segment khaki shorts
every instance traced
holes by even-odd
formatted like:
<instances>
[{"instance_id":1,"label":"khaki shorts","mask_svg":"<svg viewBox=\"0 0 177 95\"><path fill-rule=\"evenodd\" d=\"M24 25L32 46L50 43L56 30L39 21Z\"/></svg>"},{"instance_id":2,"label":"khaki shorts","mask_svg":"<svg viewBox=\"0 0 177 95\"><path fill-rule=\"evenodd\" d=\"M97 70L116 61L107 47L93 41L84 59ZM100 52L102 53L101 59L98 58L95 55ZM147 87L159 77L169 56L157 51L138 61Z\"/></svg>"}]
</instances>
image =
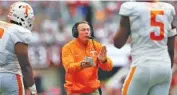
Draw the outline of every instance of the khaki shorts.
<instances>
[{"instance_id":1,"label":"khaki shorts","mask_svg":"<svg viewBox=\"0 0 177 95\"><path fill-rule=\"evenodd\" d=\"M67 93L67 95L100 95L98 90L96 90L93 92L85 94L77 93Z\"/></svg>"}]
</instances>

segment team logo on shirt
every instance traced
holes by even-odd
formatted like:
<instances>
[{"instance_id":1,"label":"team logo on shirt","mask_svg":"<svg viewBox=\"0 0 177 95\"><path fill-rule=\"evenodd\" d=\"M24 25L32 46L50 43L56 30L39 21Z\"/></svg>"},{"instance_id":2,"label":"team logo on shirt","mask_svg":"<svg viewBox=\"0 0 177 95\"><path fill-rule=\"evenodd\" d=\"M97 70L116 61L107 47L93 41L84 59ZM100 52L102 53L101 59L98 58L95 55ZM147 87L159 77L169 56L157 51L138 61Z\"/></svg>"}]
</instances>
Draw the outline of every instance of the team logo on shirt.
<instances>
[{"instance_id":1,"label":"team logo on shirt","mask_svg":"<svg viewBox=\"0 0 177 95\"><path fill-rule=\"evenodd\" d=\"M91 52L90 50L91 56L95 56L96 55L96 51L95 50L91 50Z\"/></svg>"}]
</instances>

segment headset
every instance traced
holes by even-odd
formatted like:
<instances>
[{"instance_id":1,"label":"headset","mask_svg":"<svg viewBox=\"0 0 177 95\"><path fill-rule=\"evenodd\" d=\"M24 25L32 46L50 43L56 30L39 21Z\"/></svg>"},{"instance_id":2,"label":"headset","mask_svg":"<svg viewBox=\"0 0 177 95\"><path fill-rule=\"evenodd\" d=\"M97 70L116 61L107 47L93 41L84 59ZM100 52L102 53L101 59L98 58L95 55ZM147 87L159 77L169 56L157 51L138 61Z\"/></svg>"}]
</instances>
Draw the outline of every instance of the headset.
<instances>
[{"instance_id":1,"label":"headset","mask_svg":"<svg viewBox=\"0 0 177 95\"><path fill-rule=\"evenodd\" d=\"M89 25L90 26L91 34L89 38L90 39L92 40L92 45L93 43L94 50L96 50L96 48L93 40L95 40L93 26L91 24L86 21L82 21L75 23L72 29L72 33L73 37L77 38L79 34L78 32L78 28L77 30L79 24L85 23Z\"/></svg>"},{"instance_id":2,"label":"headset","mask_svg":"<svg viewBox=\"0 0 177 95\"><path fill-rule=\"evenodd\" d=\"M85 23L89 25L90 26L91 34L89 38L92 39L94 39L94 35L93 26L89 23L86 21L82 21L75 23L72 29L72 33L73 37L77 38L79 34L78 32L78 28L77 30L79 24Z\"/></svg>"}]
</instances>

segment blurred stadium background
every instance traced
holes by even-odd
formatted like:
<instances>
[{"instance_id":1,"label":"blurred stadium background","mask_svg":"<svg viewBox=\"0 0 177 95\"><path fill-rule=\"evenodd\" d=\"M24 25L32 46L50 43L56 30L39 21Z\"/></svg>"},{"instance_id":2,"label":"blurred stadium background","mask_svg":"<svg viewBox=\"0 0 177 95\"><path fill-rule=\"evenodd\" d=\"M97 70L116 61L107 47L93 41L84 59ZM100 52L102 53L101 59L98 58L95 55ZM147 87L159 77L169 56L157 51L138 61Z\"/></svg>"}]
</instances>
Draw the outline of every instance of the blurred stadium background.
<instances>
[{"instance_id":1,"label":"blurred stadium background","mask_svg":"<svg viewBox=\"0 0 177 95\"><path fill-rule=\"evenodd\" d=\"M120 93L123 82L128 71L131 60L130 53L131 49L129 43L131 39L128 40L126 45L121 49L117 49L113 47L112 40L113 36L117 30L119 25L119 18L118 14L121 4L125 1L65 1L35 1L31 0L27 1L24 1L32 5L35 15L35 24L33 28L33 43L29 49L29 54L30 60L34 70L35 80L39 94L40 95L66 95L63 87L64 81L64 70L62 66L61 57L60 59L61 53L61 49L64 44L73 39L71 31L73 24L78 21L85 20L93 24L94 28L94 32L96 40L106 45L108 50L108 54L112 59L114 64L114 68L111 72L107 72L99 71L99 78L102 83L102 87L103 95L121 95ZM7 20L7 16L8 8L14 1L0 1L0 20ZM174 66L173 71L174 71L173 76L171 87L171 95L177 95L177 70ZM175 62L177 66L177 41L175 47ZM177 1L167 1L175 6L177 14ZM177 21L175 22L176 26L177 26ZM175 19L177 20L177 15Z\"/></svg>"}]
</instances>

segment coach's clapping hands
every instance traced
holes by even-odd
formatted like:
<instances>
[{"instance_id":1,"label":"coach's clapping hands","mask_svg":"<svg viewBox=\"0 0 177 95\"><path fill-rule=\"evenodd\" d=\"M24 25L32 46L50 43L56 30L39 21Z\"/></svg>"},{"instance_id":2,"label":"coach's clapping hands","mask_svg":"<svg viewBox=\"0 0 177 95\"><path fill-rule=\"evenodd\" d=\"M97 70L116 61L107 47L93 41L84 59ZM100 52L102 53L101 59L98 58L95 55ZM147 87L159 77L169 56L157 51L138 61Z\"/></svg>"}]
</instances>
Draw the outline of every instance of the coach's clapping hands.
<instances>
[{"instance_id":1,"label":"coach's clapping hands","mask_svg":"<svg viewBox=\"0 0 177 95\"><path fill-rule=\"evenodd\" d=\"M90 67L94 65L94 61L92 57L85 57L83 61L81 63L81 67L83 68Z\"/></svg>"},{"instance_id":2,"label":"coach's clapping hands","mask_svg":"<svg viewBox=\"0 0 177 95\"><path fill-rule=\"evenodd\" d=\"M107 51L106 46L102 46L102 48L99 54L98 55L98 59L103 63L107 62L107 56L106 58L107 54Z\"/></svg>"}]
</instances>

